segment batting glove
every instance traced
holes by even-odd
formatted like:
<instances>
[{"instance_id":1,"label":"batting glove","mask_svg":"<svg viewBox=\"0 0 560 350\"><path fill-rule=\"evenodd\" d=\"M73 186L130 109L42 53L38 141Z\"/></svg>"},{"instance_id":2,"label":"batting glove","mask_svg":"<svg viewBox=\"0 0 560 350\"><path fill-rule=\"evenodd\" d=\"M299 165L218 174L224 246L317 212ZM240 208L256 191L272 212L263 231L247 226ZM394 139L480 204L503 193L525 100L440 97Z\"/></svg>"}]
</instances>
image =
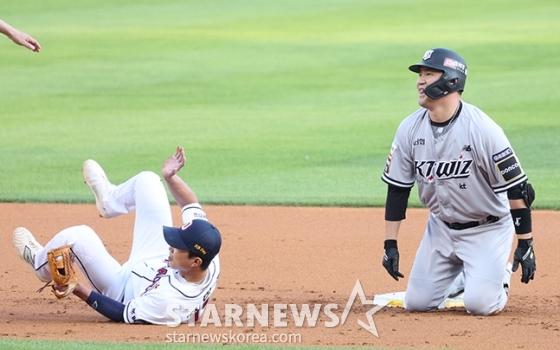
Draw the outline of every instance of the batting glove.
<instances>
[{"instance_id":1,"label":"batting glove","mask_svg":"<svg viewBox=\"0 0 560 350\"><path fill-rule=\"evenodd\" d=\"M382 263L384 267L393 278L398 281L399 277L402 278L405 276L397 270L399 270L399 254L397 246L397 240L385 240L384 245L385 250Z\"/></svg>"},{"instance_id":2,"label":"batting glove","mask_svg":"<svg viewBox=\"0 0 560 350\"><path fill-rule=\"evenodd\" d=\"M534 279L534 275L536 270L536 263L534 251L533 246L533 238L528 239L518 239L518 245L514 253L514 257L512 267L513 272L517 271L520 263L522 268L522 273L521 282L525 283L529 283L529 281Z\"/></svg>"}]
</instances>

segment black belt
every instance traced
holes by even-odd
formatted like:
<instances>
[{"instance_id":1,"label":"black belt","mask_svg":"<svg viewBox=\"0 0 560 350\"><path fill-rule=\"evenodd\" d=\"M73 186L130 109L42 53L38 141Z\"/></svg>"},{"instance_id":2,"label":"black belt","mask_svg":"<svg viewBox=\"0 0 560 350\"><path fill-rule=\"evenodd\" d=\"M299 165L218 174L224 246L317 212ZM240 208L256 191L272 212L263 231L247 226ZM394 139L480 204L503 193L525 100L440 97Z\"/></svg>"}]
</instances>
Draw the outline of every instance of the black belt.
<instances>
[{"instance_id":1,"label":"black belt","mask_svg":"<svg viewBox=\"0 0 560 350\"><path fill-rule=\"evenodd\" d=\"M500 220L500 218L495 216L489 215L485 220L479 221L474 221L463 223L449 223L445 221L443 221L444 224L450 228L456 230L462 230L470 228L476 227L483 224L492 223L496 222Z\"/></svg>"}]
</instances>

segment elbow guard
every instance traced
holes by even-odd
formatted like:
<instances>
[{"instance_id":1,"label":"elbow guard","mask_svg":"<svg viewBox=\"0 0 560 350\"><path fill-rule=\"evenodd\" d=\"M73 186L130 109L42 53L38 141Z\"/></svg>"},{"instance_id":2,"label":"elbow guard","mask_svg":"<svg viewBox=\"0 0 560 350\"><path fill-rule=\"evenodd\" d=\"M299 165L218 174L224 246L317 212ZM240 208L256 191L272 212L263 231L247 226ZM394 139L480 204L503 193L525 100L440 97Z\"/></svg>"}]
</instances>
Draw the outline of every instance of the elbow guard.
<instances>
[{"instance_id":1,"label":"elbow guard","mask_svg":"<svg viewBox=\"0 0 560 350\"><path fill-rule=\"evenodd\" d=\"M525 181L517 186L514 187L508 190L508 199L512 200L513 199L523 199L527 207L530 208L536 196L533 186L529 183Z\"/></svg>"}]
</instances>

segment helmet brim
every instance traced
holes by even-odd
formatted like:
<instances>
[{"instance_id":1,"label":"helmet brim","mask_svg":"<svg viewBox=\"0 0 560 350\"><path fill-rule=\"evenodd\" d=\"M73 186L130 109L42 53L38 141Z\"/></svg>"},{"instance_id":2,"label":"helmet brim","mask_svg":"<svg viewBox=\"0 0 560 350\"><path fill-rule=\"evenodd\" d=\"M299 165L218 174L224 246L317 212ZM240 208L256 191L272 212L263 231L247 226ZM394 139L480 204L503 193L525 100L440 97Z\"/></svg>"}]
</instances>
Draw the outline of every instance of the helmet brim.
<instances>
[{"instance_id":1,"label":"helmet brim","mask_svg":"<svg viewBox=\"0 0 560 350\"><path fill-rule=\"evenodd\" d=\"M431 65L423 63L418 63L420 64L416 64L409 66L409 70L416 73L420 73L421 66L422 67L424 67L432 69L443 72L443 71L441 68L434 65Z\"/></svg>"}]
</instances>

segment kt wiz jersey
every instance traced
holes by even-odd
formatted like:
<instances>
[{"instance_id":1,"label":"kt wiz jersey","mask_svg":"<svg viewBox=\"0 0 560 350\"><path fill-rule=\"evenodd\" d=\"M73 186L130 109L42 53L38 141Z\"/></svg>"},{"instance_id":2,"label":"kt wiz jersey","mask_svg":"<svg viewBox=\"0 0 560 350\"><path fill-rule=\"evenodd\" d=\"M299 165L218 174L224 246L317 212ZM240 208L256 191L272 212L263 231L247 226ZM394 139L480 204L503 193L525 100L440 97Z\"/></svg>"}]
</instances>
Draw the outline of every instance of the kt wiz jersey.
<instances>
[{"instance_id":1,"label":"kt wiz jersey","mask_svg":"<svg viewBox=\"0 0 560 350\"><path fill-rule=\"evenodd\" d=\"M509 204L506 190L528 180L511 146L502 129L482 111L473 105L462 102L462 107L455 121L449 125L449 130L440 137L434 138L428 110L421 108L402 121L397 131L381 178L386 183L403 188L412 188L417 181L420 200L436 217L448 222L466 222L482 220L490 215L501 217L509 214Z\"/></svg>"},{"instance_id":2,"label":"kt wiz jersey","mask_svg":"<svg viewBox=\"0 0 560 350\"><path fill-rule=\"evenodd\" d=\"M177 326L181 323L193 322L199 319L211 295L216 287L220 272L220 266L219 255L216 255L208 267L205 279L199 284L187 282L176 270L168 267L160 262L144 261L137 263L132 270L129 288L134 289L133 299L125 303L124 317L125 323L142 323L161 324L171 326ZM182 209L183 222L189 222L195 219L206 219L206 215L199 204L190 204Z\"/></svg>"}]
</instances>

